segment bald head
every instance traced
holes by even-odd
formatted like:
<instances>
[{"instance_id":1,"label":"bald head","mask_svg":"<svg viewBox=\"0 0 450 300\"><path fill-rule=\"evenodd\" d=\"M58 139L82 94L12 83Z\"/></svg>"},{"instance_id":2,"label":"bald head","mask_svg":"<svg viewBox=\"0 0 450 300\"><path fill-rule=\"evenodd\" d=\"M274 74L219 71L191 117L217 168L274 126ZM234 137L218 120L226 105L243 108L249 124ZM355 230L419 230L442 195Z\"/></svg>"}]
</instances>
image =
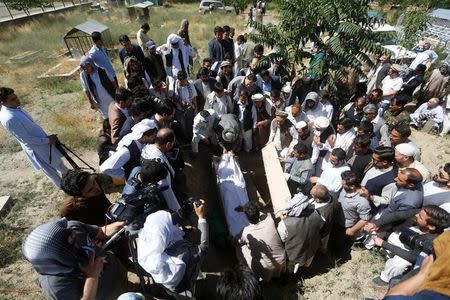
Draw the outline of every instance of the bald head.
<instances>
[{"instance_id":1,"label":"bald head","mask_svg":"<svg viewBox=\"0 0 450 300\"><path fill-rule=\"evenodd\" d=\"M161 128L157 133L155 141L155 144L159 145L163 145L169 143L174 143L175 141L175 135L172 129L168 128Z\"/></svg>"},{"instance_id":2,"label":"bald head","mask_svg":"<svg viewBox=\"0 0 450 300\"><path fill-rule=\"evenodd\" d=\"M421 183L423 179L423 177L419 171L417 169L413 168L407 168L403 170L400 172L407 176L408 183L410 183L416 185Z\"/></svg>"},{"instance_id":3,"label":"bald head","mask_svg":"<svg viewBox=\"0 0 450 300\"><path fill-rule=\"evenodd\" d=\"M317 184L311 189L310 195L317 201L315 202L321 203L328 202L330 198L329 192L327 188L323 185Z\"/></svg>"}]
</instances>

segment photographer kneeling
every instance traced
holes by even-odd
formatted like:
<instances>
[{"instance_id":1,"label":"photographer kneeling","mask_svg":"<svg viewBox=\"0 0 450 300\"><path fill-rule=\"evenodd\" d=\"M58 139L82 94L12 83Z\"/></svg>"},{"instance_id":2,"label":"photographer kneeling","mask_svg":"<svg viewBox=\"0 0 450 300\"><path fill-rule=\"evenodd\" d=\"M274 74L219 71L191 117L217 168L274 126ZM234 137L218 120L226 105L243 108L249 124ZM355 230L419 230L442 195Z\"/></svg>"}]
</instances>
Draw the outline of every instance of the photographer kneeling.
<instances>
[{"instance_id":1,"label":"photographer kneeling","mask_svg":"<svg viewBox=\"0 0 450 300\"><path fill-rule=\"evenodd\" d=\"M82 299L114 299L126 288L127 280L127 272L114 255L97 246L97 242L104 240L118 231L124 226L126 222L116 222L103 227L98 227L94 225L89 225L76 221L68 221L64 218L59 220L49 222L39 226L30 233L23 242L22 251L26 259L31 263L38 274L39 284L45 294L51 299L77 300Z\"/></svg>"},{"instance_id":2,"label":"photographer kneeling","mask_svg":"<svg viewBox=\"0 0 450 300\"><path fill-rule=\"evenodd\" d=\"M446 228L450 226L450 214L440 207L433 205L429 205L422 208L415 216L414 220L415 226L403 229L399 232L393 232L386 241L376 236L373 238L376 246L382 247L389 251L391 257L386 261L385 266L379 277L374 278L373 283L378 286L387 286L390 280L394 277L402 274L411 266L415 263L417 257L422 251L430 254L432 250L432 241Z\"/></svg>"},{"instance_id":3,"label":"photographer kneeling","mask_svg":"<svg viewBox=\"0 0 450 300\"><path fill-rule=\"evenodd\" d=\"M204 200L199 200L201 201L193 204L195 212L198 217L198 228L201 232L200 245L195 245L191 243L183 238L184 233L177 225L178 214L171 214L166 211L158 211L148 216L142 229L139 234L137 250L138 261L144 270L151 274L156 283L161 284L169 290L176 293L186 292L193 292L194 282L200 272L200 268L202 261L206 254L208 245L208 225L204 217L205 213Z\"/></svg>"}]
</instances>

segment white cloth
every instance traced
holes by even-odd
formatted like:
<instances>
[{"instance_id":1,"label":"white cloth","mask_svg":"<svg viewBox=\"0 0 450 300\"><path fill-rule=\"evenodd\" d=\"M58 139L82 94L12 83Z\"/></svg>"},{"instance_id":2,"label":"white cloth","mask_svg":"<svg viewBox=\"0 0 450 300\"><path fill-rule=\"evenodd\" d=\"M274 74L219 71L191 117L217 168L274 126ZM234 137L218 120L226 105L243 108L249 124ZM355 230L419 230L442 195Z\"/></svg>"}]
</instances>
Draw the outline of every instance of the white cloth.
<instances>
[{"instance_id":1,"label":"white cloth","mask_svg":"<svg viewBox=\"0 0 450 300\"><path fill-rule=\"evenodd\" d=\"M383 79L381 83L382 87L383 95L391 94L392 92L397 93L401 88L403 83L403 79L400 77L392 78L388 75ZM383 103L389 103L390 99L394 98L394 94L387 96L383 96Z\"/></svg>"},{"instance_id":2,"label":"white cloth","mask_svg":"<svg viewBox=\"0 0 450 300\"><path fill-rule=\"evenodd\" d=\"M8 108L5 106L1 106L0 113L0 122L9 133L17 140L27 156L28 159L36 170L42 170L57 187L59 187L61 182L61 176L57 172L65 173L68 169L61 160L62 154L57 150L55 146L50 146L48 137L44 130L36 123L29 114L20 107L16 108ZM51 151L52 160L50 164L50 152Z\"/></svg>"},{"instance_id":3,"label":"white cloth","mask_svg":"<svg viewBox=\"0 0 450 300\"><path fill-rule=\"evenodd\" d=\"M342 165L344 166L336 167L335 166L329 167L324 169L320 177L318 178L317 183L320 184L324 185L329 190L330 194L334 196L338 195L338 194L342 187L341 180L342 182L341 175L344 171L348 171L351 168L347 165Z\"/></svg>"},{"instance_id":4,"label":"white cloth","mask_svg":"<svg viewBox=\"0 0 450 300\"><path fill-rule=\"evenodd\" d=\"M210 116L206 118L202 117L199 112L194 118L193 123L193 136L191 144L192 151L196 153L198 152L198 145L201 139L210 138L212 143L215 144L214 124L217 117L216 113L211 109L206 110L210 113Z\"/></svg>"},{"instance_id":5,"label":"white cloth","mask_svg":"<svg viewBox=\"0 0 450 300\"><path fill-rule=\"evenodd\" d=\"M138 44L141 48L144 54L145 54L149 53L145 50L147 50L146 44L150 39L147 35L147 34L143 32L143 29L139 29L137 33L136 34L136 39Z\"/></svg>"},{"instance_id":6,"label":"white cloth","mask_svg":"<svg viewBox=\"0 0 450 300\"><path fill-rule=\"evenodd\" d=\"M141 157L145 159L159 159L165 166L168 172L168 176L157 184L164 186L168 186L168 189L162 192L163 195L170 210L177 211L181 208L172 188L172 182L171 178L175 177L175 172L172 167L165 154L158 149L155 144L147 144L142 150Z\"/></svg>"},{"instance_id":7,"label":"white cloth","mask_svg":"<svg viewBox=\"0 0 450 300\"><path fill-rule=\"evenodd\" d=\"M167 39L165 47L168 48L164 51L162 51L162 55L166 55L172 52L172 66L167 68L167 75L173 78L176 78L177 74L181 69L181 65L178 54L178 51L181 51L184 65L185 69L184 71L189 74L188 70L189 62L189 57L194 57L195 53L194 49L190 46L184 45L181 37L175 34L170 34ZM171 45L173 43L178 43L178 48L174 50Z\"/></svg>"},{"instance_id":8,"label":"white cloth","mask_svg":"<svg viewBox=\"0 0 450 300\"><path fill-rule=\"evenodd\" d=\"M386 282L389 282L391 278L395 277L404 273L411 264L411 263L400 257L396 255L394 256L390 255L393 256L387 260L384 268L380 275L381 279ZM387 242L403 249L407 251L411 250L405 246L399 239L400 233L398 232L393 232L388 238ZM413 230L421 234L423 233L416 227L410 227L409 229Z\"/></svg>"},{"instance_id":9,"label":"white cloth","mask_svg":"<svg viewBox=\"0 0 450 300\"><path fill-rule=\"evenodd\" d=\"M231 100L229 96L225 95L221 97L217 97L215 92L213 92L208 95L207 99L209 107L213 109L219 118L220 118L225 114L230 113L228 110L229 104Z\"/></svg>"},{"instance_id":10,"label":"white cloth","mask_svg":"<svg viewBox=\"0 0 450 300\"><path fill-rule=\"evenodd\" d=\"M233 157L228 154L223 154L217 167L216 173L218 178L221 198L225 213L230 234L234 237L240 233L249 223L247 218L244 213L236 212L235 209L238 206L244 206L249 201L244 178L239 166L234 157Z\"/></svg>"},{"instance_id":11,"label":"white cloth","mask_svg":"<svg viewBox=\"0 0 450 300\"><path fill-rule=\"evenodd\" d=\"M174 93L179 97L180 101L184 102L192 106L193 106L193 99L198 96L195 88L193 84L190 82L188 82L188 85L182 86L178 84L176 86ZM178 82L178 81L179 80L175 81Z\"/></svg>"},{"instance_id":12,"label":"white cloth","mask_svg":"<svg viewBox=\"0 0 450 300\"><path fill-rule=\"evenodd\" d=\"M295 125L299 122L302 121L307 122L308 120L308 119L305 113L302 110L297 116L293 116L292 113L292 106L289 106L285 108L285 112L289 113L287 118Z\"/></svg>"},{"instance_id":13,"label":"white cloth","mask_svg":"<svg viewBox=\"0 0 450 300\"><path fill-rule=\"evenodd\" d=\"M429 62L430 60L430 64L434 63L437 60L438 56L433 50L432 50L429 49L422 52L417 53L417 55L413 61L411 63L409 67L410 69L415 70L416 68L419 64L423 64L426 65L428 60Z\"/></svg>"},{"instance_id":14,"label":"white cloth","mask_svg":"<svg viewBox=\"0 0 450 300\"><path fill-rule=\"evenodd\" d=\"M328 153L325 155L324 160L322 165L322 169L326 169L327 165L331 165L330 161L329 163L329 157L333 149L340 148L346 152L347 154L350 149L356 136L356 132L353 127L343 134L337 133L336 136L334 147L330 148L326 148L327 145L329 145L328 140L324 145L324 149L328 149Z\"/></svg>"},{"instance_id":15,"label":"white cloth","mask_svg":"<svg viewBox=\"0 0 450 300\"><path fill-rule=\"evenodd\" d=\"M411 121L416 125L418 125L420 120L422 117L432 121L436 124L439 125L444 121L444 112L442 106L437 106L433 108L429 108L427 103L424 103L418 107L415 112L410 115Z\"/></svg>"},{"instance_id":16,"label":"white cloth","mask_svg":"<svg viewBox=\"0 0 450 300\"><path fill-rule=\"evenodd\" d=\"M147 216L145 223L138 236L137 251L138 261L141 267L146 271L151 274L153 279L158 283L163 285L173 291L181 281L185 272L186 265L180 258L167 255L164 251L174 243L183 239L183 232L177 226L173 225L171 214L169 212L160 210Z\"/></svg>"},{"instance_id":17,"label":"white cloth","mask_svg":"<svg viewBox=\"0 0 450 300\"><path fill-rule=\"evenodd\" d=\"M322 116L326 116L326 112L323 109L323 105L319 101L313 109L306 109L304 106L303 108L306 115L308 121L312 121L317 118ZM304 103L305 104L306 100Z\"/></svg>"},{"instance_id":18,"label":"white cloth","mask_svg":"<svg viewBox=\"0 0 450 300\"><path fill-rule=\"evenodd\" d=\"M332 119L334 111L333 105L328 101L324 103L322 103L323 107L323 110L325 114L325 118L326 117L330 120Z\"/></svg>"},{"instance_id":19,"label":"white cloth","mask_svg":"<svg viewBox=\"0 0 450 300\"><path fill-rule=\"evenodd\" d=\"M443 121L443 126L440 136L443 136L447 134L450 130L450 94L443 99L445 100L443 104L442 105L444 114Z\"/></svg>"},{"instance_id":20,"label":"white cloth","mask_svg":"<svg viewBox=\"0 0 450 300\"><path fill-rule=\"evenodd\" d=\"M130 153L127 147L130 145L133 140L129 138L130 133L122 138L123 143L119 144L116 151L107 159L100 165L100 170L101 172L110 176L127 180L123 166L129 161L130 157ZM144 145L135 140L138 149L139 148L141 151Z\"/></svg>"},{"instance_id":21,"label":"white cloth","mask_svg":"<svg viewBox=\"0 0 450 300\"><path fill-rule=\"evenodd\" d=\"M97 109L100 113L103 119L108 118L108 110L110 103L114 102L114 100L108 92L101 83L99 75L97 71L95 71L90 74L88 74L84 71L80 73L80 79L82 88L84 92L89 92L91 96L93 101L97 104ZM96 88L97 94L90 90L87 78L89 75ZM106 74L113 83L114 79L108 72Z\"/></svg>"}]
</instances>

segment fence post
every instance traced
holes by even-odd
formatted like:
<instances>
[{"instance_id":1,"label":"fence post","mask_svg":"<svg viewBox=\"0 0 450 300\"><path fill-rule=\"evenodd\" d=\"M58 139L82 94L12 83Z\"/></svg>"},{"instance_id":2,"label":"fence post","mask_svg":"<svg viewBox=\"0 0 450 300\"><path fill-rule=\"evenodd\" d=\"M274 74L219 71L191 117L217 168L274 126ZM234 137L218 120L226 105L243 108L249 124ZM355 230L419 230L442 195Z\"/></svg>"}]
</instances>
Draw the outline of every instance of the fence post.
<instances>
[{"instance_id":1,"label":"fence post","mask_svg":"<svg viewBox=\"0 0 450 300\"><path fill-rule=\"evenodd\" d=\"M3 3L5 6L7 10L11 17L11 19L14 19L14 17L11 12L7 4L5 3Z\"/></svg>"}]
</instances>

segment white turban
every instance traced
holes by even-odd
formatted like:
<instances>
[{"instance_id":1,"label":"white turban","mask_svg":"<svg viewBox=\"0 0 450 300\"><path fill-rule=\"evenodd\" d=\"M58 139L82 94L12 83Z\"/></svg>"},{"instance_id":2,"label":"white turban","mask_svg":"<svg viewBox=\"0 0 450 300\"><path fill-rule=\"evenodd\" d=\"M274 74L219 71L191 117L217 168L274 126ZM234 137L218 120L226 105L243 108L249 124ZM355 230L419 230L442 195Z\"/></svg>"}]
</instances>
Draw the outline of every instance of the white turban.
<instances>
[{"instance_id":1,"label":"white turban","mask_svg":"<svg viewBox=\"0 0 450 300\"><path fill-rule=\"evenodd\" d=\"M403 144L399 144L395 147L395 151L396 150L403 155L410 157L413 157L415 152L415 148L411 145L407 143L401 143Z\"/></svg>"}]
</instances>

